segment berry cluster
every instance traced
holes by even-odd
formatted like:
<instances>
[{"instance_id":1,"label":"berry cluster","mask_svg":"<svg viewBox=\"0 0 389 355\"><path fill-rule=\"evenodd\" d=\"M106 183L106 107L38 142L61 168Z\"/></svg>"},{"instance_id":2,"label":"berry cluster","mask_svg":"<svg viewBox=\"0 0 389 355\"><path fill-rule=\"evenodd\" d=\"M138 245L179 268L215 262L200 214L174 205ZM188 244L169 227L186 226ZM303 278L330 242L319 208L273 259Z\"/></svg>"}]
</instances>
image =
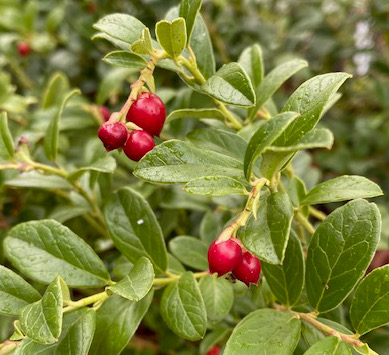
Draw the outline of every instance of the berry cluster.
<instances>
[{"instance_id":1,"label":"berry cluster","mask_svg":"<svg viewBox=\"0 0 389 355\"><path fill-rule=\"evenodd\" d=\"M257 285L259 280L261 269L261 265L259 259L243 248L239 239L235 238L232 238L228 240L220 242L217 240L212 243L208 251L208 258L209 268L211 273L216 273L221 276L231 271L235 278L243 282L248 286L252 283Z\"/></svg>"},{"instance_id":2,"label":"berry cluster","mask_svg":"<svg viewBox=\"0 0 389 355\"><path fill-rule=\"evenodd\" d=\"M122 148L127 157L134 161L138 161L148 152L153 149L155 145L153 136L159 137L163 127L166 117L166 110L164 104L160 98L153 93L145 92L140 95L136 101L131 105L126 117L126 122L131 122L142 129L129 131L124 123L110 120L110 114L108 109L103 106L99 108L100 113L106 122L98 129L98 135L107 151Z\"/></svg>"}]
</instances>

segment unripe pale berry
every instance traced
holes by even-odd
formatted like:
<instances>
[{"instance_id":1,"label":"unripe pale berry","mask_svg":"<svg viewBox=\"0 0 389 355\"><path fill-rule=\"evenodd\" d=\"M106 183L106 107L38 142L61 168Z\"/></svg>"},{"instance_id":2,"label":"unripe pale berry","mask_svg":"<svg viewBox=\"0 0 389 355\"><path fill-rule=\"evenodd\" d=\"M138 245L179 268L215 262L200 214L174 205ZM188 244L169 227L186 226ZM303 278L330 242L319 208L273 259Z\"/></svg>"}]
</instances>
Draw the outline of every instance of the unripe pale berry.
<instances>
[{"instance_id":1,"label":"unripe pale berry","mask_svg":"<svg viewBox=\"0 0 389 355\"><path fill-rule=\"evenodd\" d=\"M213 346L210 350L207 351L206 355L219 355L219 354L221 350L222 349L218 346L217 345Z\"/></svg>"},{"instance_id":2,"label":"unripe pale berry","mask_svg":"<svg viewBox=\"0 0 389 355\"><path fill-rule=\"evenodd\" d=\"M138 161L147 153L154 148L155 144L152 136L148 132L141 130L134 130L129 134L126 142L123 149L127 157L134 161Z\"/></svg>"},{"instance_id":3,"label":"unripe pale berry","mask_svg":"<svg viewBox=\"0 0 389 355\"><path fill-rule=\"evenodd\" d=\"M233 239L229 239L229 240L218 243L214 241L209 248L208 253L208 257L209 269L211 273L218 273L219 277L233 270L236 266L241 261L242 257L242 249L240 245Z\"/></svg>"},{"instance_id":4,"label":"unripe pale berry","mask_svg":"<svg viewBox=\"0 0 389 355\"><path fill-rule=\"evenodd\" d=\"M131 106L127 114L126 119L128 122L132 122L152 135L159 137L163 127L166 117L166 111L165 106L161 99L156 95L150 92L146 92L141 94L138 98Z\"/></svg>"},{"instance_id":5,"label":"unripe pale berry","mask_svg":"<svg viewBox=\"0 0 389 355\"><path fill-rule=\"evenodd\" d=\"M250 283L257 285L259 280L261 269L261 265L259 259L255 256L248 252L245 252L241 260L232 271L233 275L239 280L245 283L249 287Z\"/></svg>"},{"instance_id":6,"label":"unripe pale berry","mask_svg":"<svg viewBox=\"0 0 389 355\"><path fill-rule=\"evenodd\" d=\"M103 143L107 151L110 151L122 147L125 143L127 139L128 134L127 127L123 123L119 122L110 122L108 121L101 125L98 131L98 135L100 139Z\"/></svg>"},{"instance_id":7,"label":"unripe pale berry","mask_svg":"<svg viewBox=\"0 0 389 355\"><path fill-rule=\"evenodd\" d=\"M17 49L20 55L24 57L29 55L31 52L31 48L29 44L25 42L21 42L17 44Z\"/></svg>"},{"instance_id":8,"label":"unripe pale berry","mask_svg":"<svg viewBox=\"0 0 389 355\"><path fill-rule=\"evenodd\" d=\"M99 109L99 111L101 115L105 121L108 121L111 115L111 113L109 109L105 106L100 106Z\"/></svg>"}]
</instances>

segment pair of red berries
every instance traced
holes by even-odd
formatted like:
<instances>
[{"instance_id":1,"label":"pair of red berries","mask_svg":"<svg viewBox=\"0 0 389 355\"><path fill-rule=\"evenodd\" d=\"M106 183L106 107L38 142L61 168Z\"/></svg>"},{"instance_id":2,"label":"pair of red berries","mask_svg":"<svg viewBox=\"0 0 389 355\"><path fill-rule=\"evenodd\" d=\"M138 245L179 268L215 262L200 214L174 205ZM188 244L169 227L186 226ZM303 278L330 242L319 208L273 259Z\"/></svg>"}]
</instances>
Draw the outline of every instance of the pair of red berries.
<instances>
[{"instance_id":1,"label":"pair of red berries","mask_svg":"<svg viewBox=\"0 0 389 355\"><path fill-rule=\"evenodd\" d=\"M159 97L152 93L147 92L141 94L137 100L131 106L126 117L126 122L132 122L143 130L134 130L129 133L125 124L121 122L112 122L108 120L99 128L98 135L108 152L122 147L124 152L130 160L138 161L148 152L153 149L155 144L152 136L159 136L164 124L166 117L166 110L164 104ZM100 112L105 120L109 113L106 108L101 107Z\"/></svg>"},{"instance_id":2,"label":"pair of red berries","mask_svg":"<svg viewBox=\"0 0 389 355\"><path fill-rule=\"evenodd\" d=\"M249 288L250 282L257 285L259 280L261 269L261 265L258 258L247 251L243 251L241 241L236 238L232 238L226 241L218 242L217 240L212 243L208 251L208 258L209 268L211 273L217 273L221 276L231 271L235 278L245 283Z\"/></svg>"}]
</instances>

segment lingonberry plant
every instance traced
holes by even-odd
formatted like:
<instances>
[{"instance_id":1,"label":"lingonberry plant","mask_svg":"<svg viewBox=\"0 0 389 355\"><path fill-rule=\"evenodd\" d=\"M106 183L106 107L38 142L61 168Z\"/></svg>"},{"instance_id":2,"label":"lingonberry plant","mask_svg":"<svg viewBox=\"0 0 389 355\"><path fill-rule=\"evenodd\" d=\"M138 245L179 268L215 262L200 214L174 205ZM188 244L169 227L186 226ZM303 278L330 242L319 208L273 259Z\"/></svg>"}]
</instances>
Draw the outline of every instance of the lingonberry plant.
<instances>
[{"instance_id":1,"label":"lingonberry plant","mask_svg":"<svg viewBox=\"0 0 389 355\"><path fill-rule=\"evenodd\" d=\"M144 24L130 15L114 14L103 17L94 26L98 32L93 38L111 43L117 49L104 56L105 63L129 69L139 77L128 88L128 97L119 111L111 114L95 105L88 112L101 127L96 132L107 151L97 139L85 144L85 152L72 152L76 157L85 153L87 164L80 167L62 158L72 143L64 139L64 110L86 106L79 90L70 90L66 76L58 73L51 78L40 101L40 110L46 113L47 125L16 140L10 131L6 111L0 114L0 169L12 172L5 179L5 186L46 189L67 202L48 216L37 215L10 228L2 244L8 265L0 267L0 314L15 318L12 337L0 345L0 354L121 354L140 326L159 333L161 344L166 333L179 345L185 340L190 353L235 355L240 354L375 354L361 336L389 322L389 266L383 266L364 276L380 239L381 219L376 204L364 200L383 194L374 182L359 176L341 176L307 188L297 169L302 150L323 148L330 149L333 143L332 132L316 124L338 99L337 90L351 75L341 72L318 75L300 84L281 108L272 97L285 81L308 65L304 60L292 59L277 66L265 75L261 48L257 43L243 51L238 61L229 63L216 70L210 38L200 12L201 0L183 0L179 8L173 8L155 27L155 40ZM202 109L189 107L171 111L167 118L163 101L158 96L154 71L156 67L174 72L203 101ZM93 238L83 238L62 222L81 216L93 231ZM177 122L195 122L185 138L174 134ZM334 202L345 202L328 216L314 206ZM189 222L198 238L181 233ZM175 214L171 211L182 208L193 209L193 214ZM132 170L137 180L122 172ZM163 352L161 345L153 353Z\"/></svg>"}]
</instances>

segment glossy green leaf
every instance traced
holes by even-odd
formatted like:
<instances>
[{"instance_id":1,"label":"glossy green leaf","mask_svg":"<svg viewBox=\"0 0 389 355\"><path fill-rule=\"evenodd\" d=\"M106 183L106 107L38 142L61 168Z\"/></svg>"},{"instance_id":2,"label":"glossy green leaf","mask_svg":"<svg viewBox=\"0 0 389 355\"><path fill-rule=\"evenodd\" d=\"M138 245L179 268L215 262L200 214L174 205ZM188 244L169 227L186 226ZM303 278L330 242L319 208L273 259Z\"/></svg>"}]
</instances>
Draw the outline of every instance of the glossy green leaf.
<instances>
[{"instance_id":1,"label":"glossy green leaf","mask_svg":"<svg viewBox=\"0 0 389 355\"><path fill-rule=\"evenodd\" d=\"M325 312L338 306L348 295L365 272L372 258L379 240L381 225L380 216L377 206L364 200L354 200L335 210L320 224L310 242L306 264L306 288L309 301L316 311Z\"/></svg>"},{"instance_id":2,"label":"glossy green leaf","mask_svg":"<svg viewBox=\"0 0 389 355\"><path fill-rule=\"evenodd\" d=\"M260 198L257 218L251 218L247 224L240 232L244 246L252 253L262 260L272 264L277 264L282 263L288 242L293 215L293 206L287 194L282 192L277 192L264 198Z\"/></svg>"},{"instance_id":3,"label":"glossy green leaf","mask_svg":"<svg viewBox=\"0 0 389 355\"><path fill-rule=\"evenodd\" d=\"M108 298L97 312L96 329L89 355L101 355L99 354L119 355L128 343L134 334L147 311L153 298L153 292L150 292L147 296L138 302L130 301L117 295L114 295Z\"/></svg>"},{"instance_id":4,"label":"glossy green leaf","mask_svg":"<svg viewBox=\"0 0 389 355\"><path fill-rule=\"evenodd\" d=\"M259 44L255 44L246 48L241 54L238 60L238 62L243 68L251 79L254 88L258 87L262 80L264 75L264 65L263 60L262 49Z\"/></svg>"},{"instance_id":5,"label":"glossy green leaf","mask_svg":"<svg viewBox=\"0 0 389 355\"><path fill-rule=\"evenodd\" d=\"M295 233L291 230L288 244L285 252L285 256L282 265L272 265L262 261L262 266L264 274L271 290L276 297L278 301L285 305L290 306L294 305L299 299L303 289L304 282L305 268L303 250L300 242Z\"/></svg>"},{"instance_id":6,"label":"glossy green leaf","mask_svg":"<svg viewBox=\"0 0 389 355\"><path fill-rule=\"evenodd\" d=\"M114 200L107 205L105 209L105 215L108 231L117 247L126 258L135 263L140 257L145 256L150 259L156 269L156 273L167 269L167 260L166 247L161 228L148 202L137 192L129 188L121 188L115 195Z\"/></svg>"},{"instance_id":7,"label":"glossy green leaf","mask_svg":"<svg viewBox=\"0 0 389 355\"><path fill-rule=\"evenodd\" d=\"M326 337L316 343L305 352L304 355L350 355L352 354L347 345L340 339L336 337Z\"/></svg>"},{"instance_id":8,"label":"glossy green leaf","mask_svg":"<svg viewBox=\"0 0 389 355\"><path fill-rule=\"evenodd\" d=\"M137 165L133 174L142 179L150 182L171 183L185 183L194 178L205 176L220 175L233 177L238 179L242 177L241 163L237 160L221 154L203 149L198 148L189 143L177 140L169 140L155 147L152 151L145 155Z\"/></svg>"},{"instance_id":9,"label":"glossy green leaf","mask_svg":"<svg viewBox=\"0 0 389 355\"><path fill-rule=\"evenodd\" d=\"M142 32L141 38L138 41L134 42L131 46L131 51L137 54L149 54L151 53L153 49L152 40L149 29L145 27Z\"/></svg>"},{"instance_id":10,"label":"glossy green leaf","mask_svg":"<svg viewBox=\"0 0 389 355\"><path fill-rule=\"evenodd\" d=\"M286 355L292 354L298 343L300 336L300 329L301 325L299 319L295 318L293 314L269 309L260 309L249 314L237 325L227 343L223 355L230 355L242 354L249 355L265 355L269 354Z\"/></svg>"},{"instance_id":11,"label":"glossy green leaf","mask_svg":"<svg viewBox=\"0 0 389 355\"><path fill-rule=\"evenodd\" d=\"M238 63L232 62L231 63L224 65L211 77L207 81L201 88L208 95L225 103L245 107L250 107L254 105L256 99L254 90L250 79L242 67Z\"/></svg>"},{"instance_id":12,"label":"glossy green leaf","mask_svg":"<svg viewBox=\"0 0 389 355\"><path fill-rule=\"evenodd\" d=\"M220 120L224 120L224 116L222 112L221 111L217 109L210 108L208 109L182 109L176 110L172 112L168 115L167 120L168 122L174 120L184 118L212 118Z\"/></svg>"},{"instance_id":13,"label":"glossy green leaf","mask_svg":"<svg viewBox=\"0 0 389 355\"><path fill-rule=\"evenodd\" d=\"M152 263L145 257L141 257L135 264L128 276L118 282L113 286L108 287L107 289L112 292L121 296L131 301L138 301L145 297L150 290L152 286L154 278L154 272Z\"/></svg>"},{"instance_id":14,"label":"glossy green leaf","mask_svg":"<svg viewBox=\"0 0 389 355\"><path fill-rule=\"evenodd\" d=\"M207 252L208 248L206 244L202 241L193 237L185 236L179 236L172 239L169 243L169 248L173 255L180 261L184 264L195 269L202 270L208 270Z\"/></svg>"},{"instance_id":15,"label":"glossy green leaf","mask_svg":"<svg viewBox=\"0 0 389 355\"><path fill-rule=\"evenodd\" d=\"M31 303L38 301L41 297L38 291L22 278L11 270L1 265L0 266L0 314L8 316L15 316L19 314L21 309Z\"/></svg>"},{"instance_id":16,"label":"glossy green leaf","mask_svg":"<svg viewBox=\"0 0 389 355\"><path fill-rule=\"evenodd\" d=\"M389 264L382 267L375 269L364 278L357 288L351 305L350 316L354 329L360 334L364 334L376 328L389 323Z\"/></svg>"},{"instance_id":17,"label":"glossy green leaf","mask_svg":"<svg viewBox=\"0 0 389 355\"><path fill-rule=\"evenodd\" d=\"M7 160L13 157L14 153L14 145L12 136L10 131L8 127L8 122L7 113L5 112L1 112L0 115L0 158Z\"/></svg>"},{"instance_id":18,"label":"glossy green leaf","mask_svg":"<svg viewBox=\"0 0 389 355\"><path fill-rule=\"evenodd\" d=\"M381 188L376 184L365 177L344 175L321 183L316 186L311 190L308 193L301 203L304 204L318 204L332 202L336 202L361 198L369 198L379 196L383 194Z\"/></svg>"},{"instance_id":19,"label":"glossy green leaf","mask_svg":"<svg viewBox=\"0 0 389 355\"><path fill-rule=\"evenodd\" d=\"M46 87L43 94L41 105L42 109L47 109L51 107L55 107L60 105L62 101L69 89L69 82L66 76L62 73L54 73L50 78Z\"/></svg>"},{"instance_id":20,"label":"glossy green leaf","mask_svg":"<svg viewBox=\"0 0 389 355\"><path fill-rule=\"evenodd\" d=\"M231 283L224 278L218 278L216 274L214 274L202 278L199 284L201 293L204 300L205 305L208 319L214 322L217 322L225 318L229 313L232 307L234 299L233 287L232 287Z\"/></svg>"},{"instance_id":21,"label":"glossy green leaf","mask_svg":"<svg viewBox=\"0 0 389 355\"><path fill-rule=\"evenodd\" d=\"M206 176L190 180L189 182L185 184L184 190L191 194L207 196L226 196L230 195L239 194L244 195L248 193L244 185L239 181L235 179L225 176Z\"/></svg>"},{"instance_id":22,"label":"glossy green leaf","mask_svg":"<svg viewBox=\"0 0 389 355\"><path fill-rule=\"evenodd\" d=\"M190 40L197 16L202 4L202 0L182 0L180 5L179 12L179 16L184 18L186 23L186 30L188 41Z\"/></svg>"},{"instance_id":23,"label":"glossy green leaf","mask_svg":"<svg viewBox=\"0 0 389 355\"><path fill-rule=\"evenodd\" d=\"M176 58L181 55L186 45L187 41L186 28L185 19L181 17L170 22L163 20L158 22L155 29L157 38L159 43L169 56L173 58Z\"/></svg>"},{"instance_id":24,"label":"glossy green leaf","mask_svg":"<svg viewBox=\"0 0 389 355\"><path fill-rule=\"evenodd\" d=\"M259 157L282 133L299 115L299 114L292 112L285 112L276 116L264 124L260 126L250 140L247 147L244 160L244 170L246 178L250 180L253 169L255 163Z\"/></svg>"},{"instance_id":25,"label":"glossy green leaf","mask_svg":"<svg viewBox=\"0 0 389 355\"><path fill-rule=\"evenodd\" d=\"M177 282L168 286L163 293L161 303L161 314L163 319L170 329L179 336L188 340L195 341L203 338L206 331L207 323L207 317L205 305L197 282L194 277L192 272L185 272Z\"/></svg>"},{"instance_id":26,"label":"glossy green leaf","mask_svg":"<svg viewBox=\"0 0 389 355\"><path fill-rule=\"evenodd\" d=\"M107 54L103 59L103 61L109 64L116 66L136 69L140 70L146 67L147 61L142 57L134 53L127 51L114 51Z\"/></svg>"},{"instance_id":27,"label":"glossy green leaf","mask_svg":"<svg viewBox=\"0 0 389 355\"><path fill-rule=\"evenodd\" d=\"M60 278L58 277L47 287L46 291L41 300L29 305L22 309L19 320L21 328L26 336L39 343L46 344L51 344L56 342L61 334L62 326L62 311L63 303L62 288L60 282Z\"/></svg>"},{"instance_id":28,"label":"glossy green leaf","mask_svg":"<svg viewBox=\"0 0 389 355\"><path fill-rule=\"evenodd\" d=\"M104 264L99 258L91 247L82 239L75 234L68 228L53 220L40 220L38 221L32 221L19 224L10 230L4 241L4 250L7 257L15 267L28 277L43 283L47 284L51 282L59 275L65 280L66 284L72 287L100 287L106 285L109 280L109 276Z\"/></svg>"},{"instance_id":29,"label":"glossy green leaf","mask_svg":"<svg viewBox=\"0 0 389 355\"><path fill-rule=\"evenodd\" d=\"M5 186L21 188L29 188L46 189L50 190L52 189L69 190L73 188L71 184L66 180L58 176L52 175L44 175L39 173L35 171L31 171L23 173L12 179L7 180L4 184Z\"/></svg>"},{"instance_id":30,"label":"glossy green leaf","mask_svg":"<svg viewBox=\"0 0 389 355\"><path fill-rule=\"evenodd\" d=\"M85 167L82 167L73 172L69 175L68 179L72 181L77 179L81 176L86 172L88 171L92 171L104 173L108 173L112 174L115 170L117 165L115 159L111 156L106 156L104 157L99 159L94 162L90 165Z\"/></svg>"},{"instance_id":31,"label":"glossy green leaf","mask_svg":"<svg viewBox=\"0 0 389 355\"><path fill-rule=\"evenodd\" d=\"M305 198L306 194L306 188L304 182L299 178L295 175L289 179L287 188L287 192L293 205L293 206L298 207L300 206L302 200Z\"/></svg>"}]
</instances>

